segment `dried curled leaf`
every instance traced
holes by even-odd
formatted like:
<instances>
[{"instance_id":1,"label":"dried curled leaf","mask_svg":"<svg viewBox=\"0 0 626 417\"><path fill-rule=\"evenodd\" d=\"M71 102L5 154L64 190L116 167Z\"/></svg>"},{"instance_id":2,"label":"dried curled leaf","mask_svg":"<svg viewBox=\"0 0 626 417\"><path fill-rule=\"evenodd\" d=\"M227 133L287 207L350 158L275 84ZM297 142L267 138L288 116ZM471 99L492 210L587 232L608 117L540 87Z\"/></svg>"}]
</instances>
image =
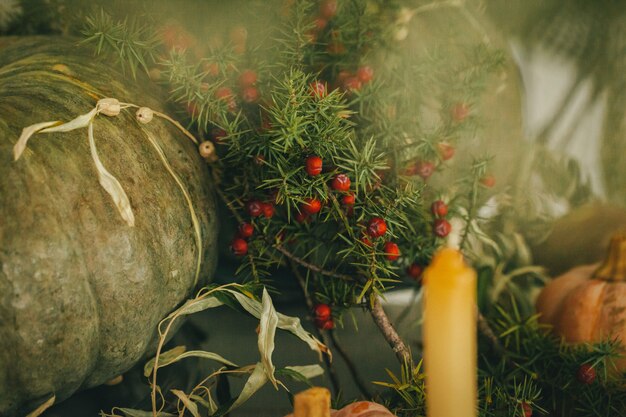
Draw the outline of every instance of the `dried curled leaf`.
<instances>
[{"instance_id":1,"label":"dried curled leaf","mask_svg":"<svg viewBox=\"0 0 626 417\"><path fill-rule=\"evenodd\" d=\"M31 136L45 128L62 123L58 121L52 121L50 122L43 122L32 125L24 128L18 140L14 146L13 151L14 161L18 160L26 148L28 141Z\"/></svg>"},{"instance_id":2,"label":"dried curled leaf","mask_svg":"<svg viewBox=\"0 0 626 417\"><path fill-rule=\"evenodd\" d=\"M93 133L93 123L89 123L88 128L88 133L91 155L97 170L100 184L111 197L117 209L122 217L130 227L133 227L135 223L134 215L128 197L118 180L113 175L108 172L101 162L98 156Z\"/></svg>"},{"instance_id":3,"label":"dried curled leaf","mask_svg":"<svg viewBox=\"0 0 626 417\"><path fill-rule=\"evenodd\" d=\"M235 401L230 407L228 411L230 411L238 407L246 401L256 392L268 381L267 377L267 373L263 364L260 362L256 364L256 365L252 373L246 382L243 389L239 396Z\"/></svg>"},{"instance_id":4,"label":"dried curled leaf","mask_svg":"<svg viewBox=\"0 0 626 417\"><path fill-rule=\"evenodd\" d=\"M311 379L323 375L324 370L321 366L317 364L312 365L298 366L287 366L283 369L290 371L295 372L301 376L306 379Z\"/></svg>"},{"instance_id":5,"label":"dried curled leaf","mask_svg":"<svg viewBox=\"0 0 626 417\"><path fill-rule=\"evenodd\" d=\"M272 361L272 356L275 346L274 342L276 330L278 322L278 317L276 311L273 306L272 301L266 289L264 287L262 298L262 310L260 319L258 341L258 346L261 357L261 361L264 365L269 381L277 388L277 381L274 375L275 367Z\"/></svg>"},{"instance_id":6,"label":"dried curled leaf","mask_svg":"<svg viewBox=\"0 0 626 417\"><path fill-rule=\"evenodd\" d=\"M309 346L311 350L318 352L321 361L321 355L325 353L331 356L331 354L327 347L319 341L304 329L299 318L287 316L280 313L277 313L278 320L277 327L290 332L303 341ZM260 319L262 315L262 307L261 303L238 292L230 290L225 290L233 295L242 307L252 315L257 318Z\"/></svg>"},{"instance_id":7,"label":"dried curled leaf","mask_svg":"<svg viewBox=\"0 0 626 417\"><path fill-rule=\"evenodd\" d=\"M164 352L159 355L159 367L165 366L175 361L177 357L186 352L186 346L177 346L165 352ZM156 359L156 357L150 360L145 364L144 369L144 376L147 377L152 373Z\"/></svg>"},{"instance_id":8,"label":"dried curled leaf","mask_svg":"<svg viewBox=\"0 0 626 417\"><path fill-rule=\"evenodd\" d=\"M184 352L184 346L180 346L160 355L159 360L159 368L172 364L186 358L195 357L203 359L213 360L228 366L235 367L239 367L236 364L224 358L220 355L212 352L197 350ZM144 367L144 376L148 377L152 372L156 358L152 358ZM172 352L178 348L182 348L182 351Z\"/></svg>"},{"instance_id":9,"label":"dried curled leaf","mask_svg":"<svg viewBox=\"0 0 626 417\"><path fill-rule=\"evenodd\" d=\"M179 398L184 405L185 408L195 417L200 417L200 416L197 404L190 399L183 391L172 389L171 392ZM184 409L180 411L182 416L184 413Z\"/></svg>"}]
</instances>

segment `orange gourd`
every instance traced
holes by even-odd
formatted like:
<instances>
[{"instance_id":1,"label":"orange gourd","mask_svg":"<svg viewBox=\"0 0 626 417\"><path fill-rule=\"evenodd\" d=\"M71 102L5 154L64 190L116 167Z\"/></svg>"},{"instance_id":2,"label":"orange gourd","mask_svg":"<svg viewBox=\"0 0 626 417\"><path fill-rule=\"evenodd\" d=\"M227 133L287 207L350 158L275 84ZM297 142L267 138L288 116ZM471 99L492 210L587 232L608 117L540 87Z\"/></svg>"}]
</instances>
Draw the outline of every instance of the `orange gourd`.
<instances>
[{"instance_id":1,"label":"orange gourd","mask_svg":"<svg viewBox=\"0 0 626 417\"><path fill-rule=\"evenodd\" d=\"M618 339L626 347L626 234L618 234L612 238L606 259L603 264L587 265L574 268L555 279L543 289L537 300L536 306L542 322L552 325L555 332L571 343L598 342L610 339ZM626 370L626 359L617 362L619 369Z\"/></svg>"}]
</instances>

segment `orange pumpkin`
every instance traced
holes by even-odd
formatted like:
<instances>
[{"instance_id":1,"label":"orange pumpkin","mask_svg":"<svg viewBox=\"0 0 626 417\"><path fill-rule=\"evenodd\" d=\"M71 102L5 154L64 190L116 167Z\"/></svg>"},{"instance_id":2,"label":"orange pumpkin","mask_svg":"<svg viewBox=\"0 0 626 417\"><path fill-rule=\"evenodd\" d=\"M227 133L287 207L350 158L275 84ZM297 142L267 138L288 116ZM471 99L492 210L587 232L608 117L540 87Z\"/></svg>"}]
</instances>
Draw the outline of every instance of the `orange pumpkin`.
<instances>
[{"instance_id":1,"label":"orange pumpkin","mask_svg":"<svg viewBox=\"0 0 626 417\"><path fill-rule=\"evenodd\" d=\"M619 339L626 347L626 234L618 234L612 238L606 259L603 264L587 265L574 268L555 279L543 289L538 298L536 305L541 322L552 325L555 332L571 343L597 342L609 339ZM618 360L618 367L626 371L626 359Z\"/></svg>"}]
</instances>

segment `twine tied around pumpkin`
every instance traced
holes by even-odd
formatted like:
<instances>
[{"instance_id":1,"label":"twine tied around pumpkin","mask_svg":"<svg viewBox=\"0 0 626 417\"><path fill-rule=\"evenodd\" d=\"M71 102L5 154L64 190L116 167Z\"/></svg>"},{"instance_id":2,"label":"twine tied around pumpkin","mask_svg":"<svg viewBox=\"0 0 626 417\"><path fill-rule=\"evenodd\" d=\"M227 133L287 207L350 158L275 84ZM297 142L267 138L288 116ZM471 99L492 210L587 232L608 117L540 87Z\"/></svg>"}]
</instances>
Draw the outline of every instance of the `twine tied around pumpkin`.
<instances>
[{"instance_id":1,"label":"twine tied around pumpkin","mask_svg":"<svg viewBox=\"0 0 626 417\"><path fill-rule=\"evenodd\" d=\"M134 104L121 102L114 98L103 98L98 101L93 109L87 113L79 116L68 122L54 121L37 123L23 129L20 137L13 148L14 161L17 161L26 149L28 141L34 134L43 133L66 132L81 128L87 127L88 137L91 155L97 170L99 182L102 187L111 197L123 220L132 228L135 223L135 218L127 195L119 182L104 166L99 158L95 142L93 130L93 120L100 114L112 117L118 116L123 109L130 108L138 108L136 115L137 121L143 124L147 124L156 116L167 120L182 132L197 145L197 139L176 121L165 114L155 111L147 107L140 107Z\"/></svg>"}]
</instances>

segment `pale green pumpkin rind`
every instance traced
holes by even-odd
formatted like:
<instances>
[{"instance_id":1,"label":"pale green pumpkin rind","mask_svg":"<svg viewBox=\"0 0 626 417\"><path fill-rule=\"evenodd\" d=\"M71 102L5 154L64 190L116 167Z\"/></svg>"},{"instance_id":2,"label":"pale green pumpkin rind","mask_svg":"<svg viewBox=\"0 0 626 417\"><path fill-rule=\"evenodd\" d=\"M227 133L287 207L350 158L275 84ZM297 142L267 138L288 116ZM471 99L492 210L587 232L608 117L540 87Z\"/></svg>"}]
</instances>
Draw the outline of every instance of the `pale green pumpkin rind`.
<instances>
[{"instance_id":1,"label":"pale green pumpkin rind","mask_svg":"<svg viewBox=\"0 0 626 417\"><path fill-rule=\"evenodd\" d=\"M71 39L41 37L2 42L0 53L0 416L10 416L54 392L60 401L80 389L96 386L126 371L145 356L153 343L157 323L193 292L198 249L188 205L176 181L171 177L134 118L134 110L113 118L98 116L94 123L95 139L102 162L119 181L129 196L136 220L135 228L128 227L98 182L95 167L90 156L86 130L34 135L20 161L12 161L12 148L24 126L47 120L67 121L92 109L98 98L110 97L163 111L161 102L146 82L130 80L80 47ZM166 122L156 119L144 127L154 135L191 198L202 230L202 265L199 283L206 282L216 264L217 215L207 168L191 141ZM71 73L53 70L55 64L65 64Z\"/></svg>"}]
</instances>

